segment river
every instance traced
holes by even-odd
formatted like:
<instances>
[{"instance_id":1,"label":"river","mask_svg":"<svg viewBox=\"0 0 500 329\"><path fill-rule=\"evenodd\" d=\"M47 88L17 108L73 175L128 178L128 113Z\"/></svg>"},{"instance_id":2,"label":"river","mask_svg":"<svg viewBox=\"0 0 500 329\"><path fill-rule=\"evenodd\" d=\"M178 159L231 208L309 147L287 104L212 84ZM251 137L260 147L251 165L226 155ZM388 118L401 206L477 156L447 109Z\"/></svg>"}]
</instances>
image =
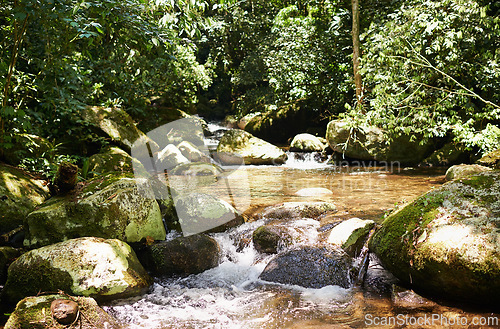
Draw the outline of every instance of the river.
<instances>
[{"instance_id":1,"label":"river","mask_svg":"<svg viewBox=\"0 0 500 329\"><path fill-rule=\"evenodd\" d=\"M348 166L343 162L336 165L316 161L312 156L296 159L295 154L290 154L288 162L280 166L245 166L249 194L245 196L248 202L246 212L249 218L257 218L225 233L211 234L223 248L223 260L219 266L197 275L172 278L156 278L155 283L148 294L135 298L117 301L104 309L132 328L164 329L169 328L235 328L381 328L447 328L456 324L469 324L461 327L485 328L490 317L499 316L484 309L477 310L470 306L448 306L443 302L417 301L412 296L393 299L391 294L376 287L377 277L386 274L374 258L370 262L367 283L361 287L346 289L336 286L327 286L320 289L309 289L266 282L257 278L273 256L259 254L248 241L254 229L265 223L265 218L254 217L263 207L288 201L326 201L334 203L338 209L336 213L320 220L302 219L289 224L304 237L300 243L314 244L329 227L328 223L355 217L374 220L380 224L385 213L399 203L411 200L423 193L444 183L444 168L429 169L363 166ZM303 189L314 190L319 188L331 190L331 194L311 195L297 192ZM473 321L484 322L482 326L469 326ZM179 236L171 233L169 239Z\"/></svg>"}]
</instances>

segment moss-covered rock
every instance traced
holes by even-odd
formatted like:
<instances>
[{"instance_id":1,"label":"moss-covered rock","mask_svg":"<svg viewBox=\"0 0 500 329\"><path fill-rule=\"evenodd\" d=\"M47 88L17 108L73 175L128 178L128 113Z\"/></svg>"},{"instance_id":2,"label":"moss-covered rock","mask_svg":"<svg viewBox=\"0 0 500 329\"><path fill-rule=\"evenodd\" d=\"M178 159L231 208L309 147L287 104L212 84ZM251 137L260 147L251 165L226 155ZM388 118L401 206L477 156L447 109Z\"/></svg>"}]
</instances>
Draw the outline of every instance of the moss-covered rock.
<instances>
[{"instance_id":1,"label":"moss-covered rock","mask_svg":"<svg viewBox=\"0 0 500 329\"><path fill-rule=\"evenodd\" d=\"M329 234L327 242L340 247L350 255L357 256L361 250L367 238L370 231L374 226L375 222L371 220L364 220L357 218L352 218L342 222L334 227Z\"/></svg>"},{"instance_id":2,"label":"moss-covered rock","mask_svg":"<svg viewBox=\"0 0 500 329\"><path fill-rule=\"evenodd\" d=\"M307 218L317 219L319 217L328 213L332 213L337 211L337 207L333 203L325 202L287 202L267 207L259 214L259 217L263 218L285 220L291 220Z\"/></svg>"},{"instance_id":3,"label":"moss-covered rock","mask_svg":"<svg viewBox=\"0 0 500 329\"><path fill-rule=\"evenodd\" d=\"M337 285L348 289L351 285L353 272L352 263L352 259L341 248L333 248L329 246L303 246L284 251L271 260L262 273L259 278L266 281L276 282L284 284L298 285L308 288L321 288L328 285Z\"/></svg>"},{"instance_id":4,"label":"moss-covered rock","mask_svg":"<svg viewBox=\"0 0 500 329\"><path fill-rule=\"evenodd\" d=\"M136 179L111 176L107 176L103 178L94 180L76 195L69 195L54 197L48 200L37 209L29 214L26 219L27 232L24 245L29 248L39 247L78 237L91 236L106 238L115 238L127 242L137 242L148 237L158 240L163 240L166 235L159 206L152 193L148 197L143 189L138 189Z\"/></svg>"},{"instance_id":5,"label":"moss-covered rock","mask_svg":"<svg viewBox=\"0 0 500 329\"><path fill-rule=\"evenodd\" d=\"M265 253L278 253L282 249L292 244L292 236L289 231L285 227L269 224L258 227L252 234L252 239L255 249L260 252Z\"/></svg>"},{"instance_id":6,"label":"moss-covered rock","mask_svg":"<svg viewBox=\"0 0 500 329\"><path fill-rule=\"evenodd\" d=\"M434 145L431 141L421 146L418 139L414 141L410 141L410 136L403 135L389 142L381 129L374 126L365 126L352 129L345 121L339 120L335 120L328 123L326 137L331 148L336 152L341 153L350 158L362 160L371 160L391 162L399 162L404 165L413 165L419 163L434 151Z\"/></svg>"},{"instance_id":7,"label":"moss-covered rock","mask_svg":"<svg viewBox=\"0 0 500 329\"><path fill-rule=\"evenodd\" d=\"M316 112L310 110L305 107L301 107L299 103L294 103L275 109L268 108L268 111L262 113L251 118L244 127L246 131L257 137L278 145L285 145L289 143L291 138L298 134L303 132L324 135L325 131L324 128L327 122Z\"/></svg>"},{"instance_id":8,"label":"moss-covered rock","mask_svg":"<svg viewBox=\"0 0 500 329\"><path fill-rule=\"evenodd\" d=\"M27 215L43 202L49 197L49 191L45 185L45 182L32 176L28 173L16 168L4 164L0 164L0 235L10 231L22 225Z\"/></svg>"},{"instance_id":9,"label":"moss-covered rock","mask_svg":"<svg viewBox=\"0 0 500 329\"><path fill-rule=\"evenodd\" d=\"M281 164L285 162L287 158L287 156L284 151L277 147L242 130L233 129L227 131L221 139L217 149L217 154L220 160L226 164L230 164L241 165L244 161L244 164L262 165L265 164Z\"/></svg>"},{"instance_id":10,"label":"moss-covered rock","mask_svg":"<svg viewBox=\"0 0 500 329\"><path fill-rule=\"evenodd\" d=\"M427 193L388 216L371 240L370 247L381 260L385 267L401 280L424 292L448 298L480 302L497 302L500 291L500 171L488 171L460 180L455 180Z\"/></svg>"},{"instance_id":11,"label":"moss-covered rock","mask_svg":"<svg viewBox=\"0 0 500 329\"><path fill-rule=\"evenodd\" d=\"M93 107L86 107L80 112L83 119L93 125L102 134L111 139L116 144L129 152L134 142L138 139L145 136L144 133L137 128L135 123L129 115L123 110L119 108L112 108L95 106Z\"/></svg>"},{"instance_id":12,"label":"moss-covered rock","mask_svg":"<svg viewBox=\"0 0 500 329\"><path fill-rule=\"evenodd\" d=\"M88 177L93 177L93 176L111 173L133 173L134 165L139 170L142 165L139 161L133 158L126 152L115 146L109 146L101 151L101 153L95 154L89 158L87 171L88 173Z\"/></svg>"},{"instance_id":13,"label":"moss-covered rock","mask_svg":"<svg viewBox=\"0 0 500 329\"><path fill-rule=\"evenodd\" d=\"M152 281L138 260L133 250L125 243L116 239L106 239L86 237L66 241L27 252L12 263L8 270L8 278L1 295L2 301L11 304L15 303L25 297L35 295L41 292L55 292L61 290L74 295L83 296L89 296L102 300L108 300L139 295L147 290Z\"/></svg>"},{"instance_id":14,"label":"moss-covered rock","mask_svg":"<svg viewBox=\"0 0 500 329\"><path fill-rule=\"evenodd\" d=\"M184 236L205 232L221 232L233 227L240 225L244 222L242 215L232 206L225 201L209 194L197 193L192 193L179 196L175 200L176 209Z\"/></svg>"},{"instance_id":15,"label":"moss-covered rock","mask_svg":"<svg viewBox=\"0 0 500 329\"><path fill-rule=\"evenodd\" d=\"M478 160L478 164L489 167L497 169L500 169L500 149L499 149L485 155L480 159Z\"/></svg>"},{"instance_id":16,"label":"moss-covered rock","mask_svg":"<svg viewBox=\"0 0 500 329\"><path fill-rule=\"evenodd\" d=\"M295 136L292 141L290 145L290 151L307 152L321 152L328 146L322 142L319 138L311 134L303 133Z\"/></svg>"},{"instance_id":17,"label":"moss-covered rock","mask_svg":"<svg viewBox=\"0 0 500 329\"><path fill-rule=\"evenodd\" d=\"M27 297L18 303L15 310L8 319L4 329L59 329L68 328L68 326L57 323L53 317L51 311L51 305L54 300L71 300L78 304L79 311L78 316L73 325L74 328L89 329L120 329L122 327L117 320L103 310L94 299L86 297L70 297L66 295L43 295L45 296Z\"/></svg>"},{"instance_id":18,"label":"moss-covered rock","mask_svg":"<svg viewBox=\"0 0 500 329\"><path fill-rule=\"evenodd\" d=\"M422 164L429 166L449 166L464 163L469 163L471 158L471 152L467 150L465 146L463 145L452 142L449 142L439 149L433 152L432 154L422 161Z\"/></svg>"},{"instance_id":19,"label":"moss-covered rock","mask_svg":"<svg viewBox=\"0 0 500 329\"><path fill-rule=\"evenodd\" d=\"M216 177L223 173L223 169L220 167L214 164L202 162L194 162L192 163L187 163L181 164L177 166L168 173L171 175L198 176L209 176Z\"/></svg>"},{"instance_id":20,"label":"moss-covered rock","mask_svg":"<svg viewBox=\"0 0 500 329\"><path fill-rule=\"evenodd\" d=\"M220 259L220 247L216 240L204 234L198 234L185 237L181 237L168 241L156 243L148 247L145 266L156 275L171 275L178 274L182 275L197 274L218 266Z\"/></svg>"},{"instance_id":21,"label":"moss-covered rock","mask_svg":"<svg viewBox=\"0 0 500 329\"><path fill-rule=\"evenodd\" d=\"M4 284L7 278L7 271L8 267L16 258L20 256L20 251L17 249L10 247L0 247L0 285Z\"/></svg>"},{"instance_id":22,"label":"moss-covered rock","mask_svg":"<svg viewBox=\"0 0 500 329\"><path fill-rule=\"evenodd\" d=\"M478 173L491 170L491 168L475 164L471 165L465 164L461 164L459 165L455 165L450 167L446 172L446 180L449 181L457 179L463 179Z\"/></svg>"}]
</instances>

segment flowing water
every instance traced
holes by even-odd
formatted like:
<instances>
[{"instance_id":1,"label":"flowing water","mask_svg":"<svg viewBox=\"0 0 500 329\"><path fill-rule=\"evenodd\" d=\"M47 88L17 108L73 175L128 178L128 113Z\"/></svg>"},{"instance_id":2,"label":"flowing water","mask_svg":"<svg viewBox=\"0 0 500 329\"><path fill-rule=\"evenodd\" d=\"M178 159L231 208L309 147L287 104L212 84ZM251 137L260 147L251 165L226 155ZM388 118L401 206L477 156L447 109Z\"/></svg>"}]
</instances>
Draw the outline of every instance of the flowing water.
<instances>
[{"instance_id":1,"label":"flowing water","mask_svg":"<svg viewBox=\"0 0 500 329\"><path fill-rule=\"evenodd\" d=\"M250 242L252 231L266 222L265 218L257 218L225 233L212 234L222 247L223 259L219 266L199 274L186 277L158 278L148 294L138 297L115 302L104 308L131 328L165 329L170 328L331 328L407 328L466 327L476 328L499 327L487 324L499 315L485 309L475 310L465 306L447 306L427 300L422 302L395 301L387 291L375 288L378 276L383 279L386 274L374 258L370 261L367 282L364 286L347 289L336 286L327 286L320 289L308 289L298 286L290 286L261 281L258 277L273 256L259 254ZM322 231L328 230L329 223L355 217L374 220L380 223L384 214L398 203L409 201L444 182L444 168L432 170L392 167L330 165L313 155L301 156L290 154L288 162L280 166L245 166L245 188L249 188L246 213L250 218L266 206L288 201L328 201L337 205L338 211L334 214L318 220L304 218L288 224L302 237L299 244L314 244L321 239ZM473 320L484 321L477 326L456 326L456 324L471 324ZM332 192L320 194L308 192L325 192L324 188ZM169 234L168 239L176 238L177 234Z\"/></svg>"}]
</instances>

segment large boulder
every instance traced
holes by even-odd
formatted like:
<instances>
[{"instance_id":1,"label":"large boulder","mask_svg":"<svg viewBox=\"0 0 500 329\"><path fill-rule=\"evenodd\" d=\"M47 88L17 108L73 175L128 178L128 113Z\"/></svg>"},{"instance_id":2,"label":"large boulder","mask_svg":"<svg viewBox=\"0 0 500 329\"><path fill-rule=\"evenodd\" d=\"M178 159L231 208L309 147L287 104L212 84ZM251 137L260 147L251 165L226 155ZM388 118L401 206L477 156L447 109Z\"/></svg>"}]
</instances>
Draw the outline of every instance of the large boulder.
<instances>
[{"instance_id":1,"label":"large boulder","mask_svg":"<svg viewBox=\"0 0 500 329\"><path fill-rule=\"evenodd\" d=\"M100 153L92 155L88 161L87 174L89 178L99 174L118 173L133 173L133 166L140 167L142 166L138 160L134 159L126 152L115 146L109 146L101 151Z\"/></svg>"},{"instance_id":2,"label":"large boulder","mask_svg":"<svg viewBox=\"0 0 500 329\"><path fill-rule=\"evenodd\" d=\"M49 197L49 191L42 180L38 179L26 172L8 165L0 164L0 235L15 229L22 225L27 215L43 202Z\"/></svg>"},{"instance_id":3,"label":"large boulder","mask_svg":"<svg viewBox=\"0 0 500 329\"><path fill-rule=\"evenodd\" d=\"M10 304L15 303L25 297L35 295L41 292L55 292L61 290L69 294L81 296L90 296L100 300L109 300L134 296L144 293L153 282L138 260L133 250L125 243L116 239L105 239L90 237L85 237L66 241L26 252L9 266L7 281L1 295L2 301Z\"/></svg>"},{"instance_id":4,"label":"large boulder","mask_svg":"<svg viewBox=\"0 0 500 329\"><path fill-rule=\"evenodd\" d=\"M221 232L233 227L240 225L244 222L242 215L232 206L225 201L209 194L200 193L196 193L185 194L174 198L177 213L181 227L185 236L191 235L203 232Z\"/></svg>"},{"instance_id":5,"label":"large boulder","mask_svg":"<svg viewBox=\"0 0 500 329\"><path fill-rule=\"evenodd\" d=\"M448 166L471 162L470 161L471 157L471 151L468 151L464 145L452 142L448 142L440 148L434 151L432 154L422 161L422 164L429 166Z\"/></svg>"},{"instance_id":6,"label":"large boulder","mask_svg":"<svg viewBox=\"0 0 500 329\"><path fill-rule=\"evenodd\" d=\"M328 123L326 137L331 148L336 152L341 153L350 158L361 160L373 160L385 162L398 162L404 165L413 165L419 163L433 152L434 145L430 142L420 145L418 139L414 141L410 141L410 136L403 135L389 142L383 130L374 126L363 126L352 128L347 122L340 120L335 120Z\"/></svg>"},{"instance_id":7,"label":"large boulder","mask_svg":"<svg viewBox=\"0 0 500 329\"><path fill-rule=\"evenodd\" d=\"M492 152L486 154L477 161L477 163L481 165L486 166L497 169L500 169L500 149L499 149Z\"/></svg>"},{"instance_id":8,"label":"large boulder","mask_svg":"<svg viewBox=\"0 0 500 329\"><path fill-rule=\"evenodd\" d=\"M137 128L135 123L129 115L123 110L119 108L114 108L96 106L92 107L85 107L80 113L83 119L84 120L94 126L100 134L110 138L112 142L130 152L133 143L138 139L145 136L144 133Z\"/></svg>"},{"instance_id":9,"label":"large boulder","mask_svg":"<svg viewBox=\"0 0 500 329\"><path fill-rule=\"evenodd\" d=\"M301 107L300 103L294 103L277 108L268 108L266 112L253 116L246 124L244 130L257 137L279 145L284 145L288 144L291 138L300 133L304 132L324 135L325 131L324 128L326 125L325 119L320 116L319 113L305 107Z\"/></svg>"},{"instance_id":10,"label":"large boulder","mask_svg":"<svg viewBox=\"0 0 500 329\"><path fill-rule=\"evenodd\" d=\"M188 163L190 162L174 144L168 144L164 149L159 152L157 156L158 158L158 165L163 169L169 170L181 164Z\"/></svg>"},{"instance_id":11,"label":"large boulder","mask_svg":"<svg viewBox=\"0 0 500 329\"><path fill-rule=\"evenodd\" d=\"M497 303L500 292L500 175L500 171L488 171L460 180L455 180L427 193L388 216L371 240L370 247L381 260L384 266L402 281L426 293L452 299Z\"/></svg>"},{"instance_id":12,"label":"large boulder","mask_svg":"<svg viewBox=\"0 0 500 329\"><path fill-rule=\"evenodd\" d=\"M466 178L475 174L482 172L491 170L491 168L475 164L470 165L468 164L462 164L458 165L455 165L450 167L446 172L445 177L447 181Z\"/></svg>"},{"instance_id":13,"label":"large boulder","mask_svg":"<svg viewBox=\"0 0 500 329\"><path fill-rule=\"evenodd\" d=\"M70 297L66 295L42 295L44 296L27 297L20 301L6 323L4 329L48 329L69 328L94 329L121 329L122 327L117 320L103 310L94 299L87 297ZM58 322L59 319L57 310L54 306L57 302L61 303L66 302L69 304L76 304L76 317L73 322Z\"/></svg>"},{"instance_id":14,"label":"large boulder","mask_svg":"<svg viewBox=\"0 0 500 329\"><path fill-rule=\"evenodd\" d=\"M307 218L317 219L319 217L328 213L333 213L337 211L335 204L327 202L285 202L283 203L267 207L258 215L262 218L284 220L293 220Z\"/></svg>"},{"instance_id":15,"label":"large boulder","mask_svg":"<svg viewBox=\"0 0 500 329\"><path fill-rule=\"evenodd\" d=\"M209 236L202 234L197 234L185 237L181 237L168 241L164 241L148 246L144 262L146 268L157 275L171 275L178 274L182 275L197 274L218 266L220 259L220 254L221 250L216 240Z\"/></svg>"},{"instance_id":16,"label":"large boulder","mask_svg":"<svg viewBox=\"0 0 500 329\"><path fill-rule=\"evenodd\" d=\"M154 198L146 195L144 190L139 190L135 179L123 177L107 176L102 179L96 179L76 194L53 197L27 216L26 221L27 232L24 245L29 248L39 247L78 237L91 236L106 238L115 238L127 242L137 242L148 237L157 240L164 240L166 235L159 206Z\"/></svg>"},{"instance_id":17,"label":"large boulder","mask_svg":"<svg viewBox=\"0 0 500 329\"><path fill-rule=\"evenodd\" d=\"M292 141L290 145L290 151L307 152L322 152L327 146L317 137L311 134L306 133L302 133L295 136Z\"/></svg>"},{"instance_id":18,"label":"large boulder","mask_svg":"<svg viewBox=\"0 0 500 329\"><path fill-rule=\"evenodd\" d=\"M328 246L302 246L300 247L287 250L279 254L273 259L269 263L259 277L262 280L286 284L302 286L308 288L321 288L328 285L337 285L346 288L350 288L352 281L352 276L354 272L352 268L352 259L341 248L332 248Z\"/></svg>"},{"instance_id":19,"label":"large boulder","mask_svg":"<svg viewBox=\"0 0 500 329\"><path fill-rule=\"evenodd\" d=\"M285 162L287 158L287 156L284 151L277 147L242 130L234 129L227 131L221 139L217 149L217 154L219 158L223 163L241 165L243 161L246 164L260 165L267 164L281 164Z\"/></svg>"}]
</instances>

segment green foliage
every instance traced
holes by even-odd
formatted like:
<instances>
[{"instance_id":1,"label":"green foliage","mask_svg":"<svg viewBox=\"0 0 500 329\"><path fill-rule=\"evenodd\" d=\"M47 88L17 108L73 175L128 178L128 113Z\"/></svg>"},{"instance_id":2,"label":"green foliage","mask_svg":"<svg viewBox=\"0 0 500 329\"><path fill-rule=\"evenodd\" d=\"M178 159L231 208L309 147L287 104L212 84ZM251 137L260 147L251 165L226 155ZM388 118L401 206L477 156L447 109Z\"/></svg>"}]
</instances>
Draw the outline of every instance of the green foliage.
<instances>
[{"instance_id":1,"label":"green foliage","mask_svg":"<svg viewBox=\"0 0 500 329\"><path fill-rule=\"evenodd\" d=\"M181 17L168 24L164 18L171 5L143 0L107 0L89 1L67 0L9 0L1 4L0 29L0 79L3 89L10 91L2 94L4 105L0 114L1 118L6 125L2 131L4 146L8 146L8 131L27 131L52 138L73 136L79 140L89 135L86 125L78 116L79 109L89 105L120 105L131 112L145 112L148 99L154 96L164 96L172 101L172 106L183 108L193 106L198 88L206 88L210 82L210 76L206 68L198 64L195 57L196 49L182 38L186 28L181 31L176 30L186 18ZM184 9L184 13L191 13L203 7L204 2L175 2L176 11L181 5L190 7Z\"/></svg>"},{"instance_id":2,"label":"green foliage","mask_svg":"<svg viewBox=\"0 0 500 329\"><path fill-rule=\"evenodd\" d=\"M383 127L392 134L421 134L424 138L440 137L452 134L456 140L471 148L478 148L485 152L500 147L500 140L492 127L500 122L500 69L499 65L500 57L500 17L493 1L437 0L415 0L402 3L399 8L380 23L374 22L364 35L364 54L362 60L364 80L368 82L369 96L369 111L360 120ZM351 112L350 117L358 115Z\"/></svg>"}]
</instances>

